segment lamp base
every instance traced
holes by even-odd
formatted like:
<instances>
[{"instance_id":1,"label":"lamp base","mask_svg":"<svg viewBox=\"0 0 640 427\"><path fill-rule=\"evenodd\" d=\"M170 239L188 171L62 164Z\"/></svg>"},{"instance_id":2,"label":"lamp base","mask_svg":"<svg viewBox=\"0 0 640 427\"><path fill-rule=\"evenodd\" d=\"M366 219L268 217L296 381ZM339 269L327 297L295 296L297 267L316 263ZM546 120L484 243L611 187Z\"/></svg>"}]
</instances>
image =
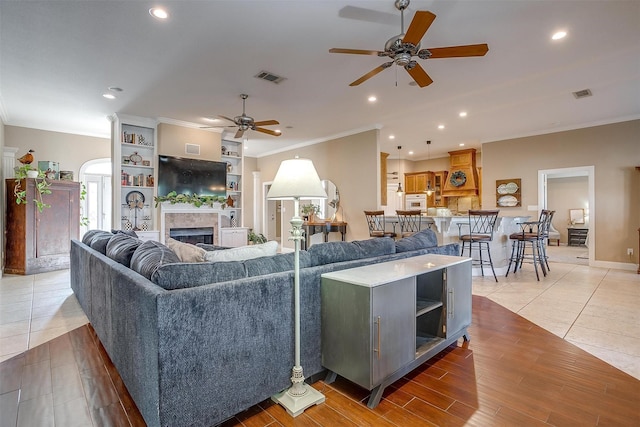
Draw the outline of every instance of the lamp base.
<instances>
[{"instance_id":1,"label":"lamp base","mask_svg":"<svg viewBox=\"0 0 640 427\"><path fill-rule=\"evenodd\" d=\"M291 392L294 386L286 390L271 397L272 400L284 407L287 412L290 416L295 417L304 412L304 410L310 407L325 402L325 396L314 388L305 383L303 383L297 387L304 387L304 394L300 395L295 395Z\"/></svg>"}]
</instances>

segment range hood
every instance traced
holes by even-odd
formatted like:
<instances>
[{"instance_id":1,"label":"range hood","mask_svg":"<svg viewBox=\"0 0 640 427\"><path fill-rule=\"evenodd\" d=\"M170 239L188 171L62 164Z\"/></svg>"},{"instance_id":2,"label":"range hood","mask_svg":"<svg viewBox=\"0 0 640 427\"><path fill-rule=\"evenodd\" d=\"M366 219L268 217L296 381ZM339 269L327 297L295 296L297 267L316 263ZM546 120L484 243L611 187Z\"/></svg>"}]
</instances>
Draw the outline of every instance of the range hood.
<instances>
[{"instance_id":1,"label":"range hood","mask_svg":"<svg viewBox=\"0 0 640 427\"><path fill-rule=\"evenodd\" d=\"M459 197L474 196L478 195L478 175L476 165L476 149L470 149L458 150L449 152L450 158L450 169L443 190L443 197Z\"/></svg>"}]
</instances>

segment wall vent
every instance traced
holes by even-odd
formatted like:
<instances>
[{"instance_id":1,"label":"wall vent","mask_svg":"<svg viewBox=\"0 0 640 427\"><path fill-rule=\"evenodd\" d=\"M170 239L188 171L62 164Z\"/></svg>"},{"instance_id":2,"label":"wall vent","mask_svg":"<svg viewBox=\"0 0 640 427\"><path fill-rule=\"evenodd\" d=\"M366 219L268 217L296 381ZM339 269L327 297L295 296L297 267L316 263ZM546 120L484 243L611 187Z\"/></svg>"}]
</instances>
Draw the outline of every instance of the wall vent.
<instances>
[{"instance_id":1,"label":"wall vent","mask_svg":"<svg viewBox=\"0 0 640 427\"><path fill-rule=\"evenodd\" d=\"M573 94L576 99L580 99L586 97L592 96L592 91L591 93L590 89L584 89L579 91L573 92Z\"/></svg>"},{"instance_id":2,"label":"wall vent","mask_svg":"<svg viewBox=\"0 0 640 427\"><path fill-rule=\"evenodd\" d=\"M258 73L254 77L278 84L287 79L285 78L263 70Z\"/></svg>"},{"instance_id":3,"label":"wall vent","mask_svg":"<svg viewBox=\"0 0 640 427\"><path fill-rule=\"evenodd\" d=\"M200 145L186 143L185 146L185 153L188 154L196 155L200 155Z\"/></svg>"}]
</instances>

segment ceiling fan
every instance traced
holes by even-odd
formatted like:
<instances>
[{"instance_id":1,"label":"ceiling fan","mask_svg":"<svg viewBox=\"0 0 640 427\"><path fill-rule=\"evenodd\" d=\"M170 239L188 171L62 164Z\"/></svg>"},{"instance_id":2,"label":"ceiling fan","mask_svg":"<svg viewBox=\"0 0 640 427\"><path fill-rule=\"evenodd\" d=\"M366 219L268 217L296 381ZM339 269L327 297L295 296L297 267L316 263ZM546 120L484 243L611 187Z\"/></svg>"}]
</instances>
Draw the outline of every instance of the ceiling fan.
<instances>
[{"instance_id":1,"label":"ceiling fan","mask_svg":"<svg viewBox=\"0 0 640 427\"><path fill-rule=\"evenodd\" d=\"M202 128L225 127L239 127L234 138L241 138L246 130L252 130L275 136L279 136L282 134L278 131L274 131L260 126L279 125L278 121L274 120L256 121L245 113L245 102L248 97L246 94L240 94L243 101L243 110L242 114L233 118L234 119L221 115L217 116L234 123L236 125L207 126Z\"/></svg>"},{"instance_id":2,"label":"ceiling fan","mask_svg":"<svg viewBox=\"0 0 640 427\"><path fill-rule=\"evenodd\" d=\"M383 51L335 48L329 49L330 53L358 54L363 55L376 55L380 57L389 57L391 61L384 63L351 83L350 86L357 86L394 64L404 67L411 76L420 87L429 86L433 81L421 66L412 58L416 56L421 59L480 56L484 56L488 51L488 44L467 45L435 48L420 49L420 41L435 19L436 15L428 11L417 11L405 34L404 27L404 11L408 6L411 0L395 0L395 7L401 11L401 33L389 39L386 43Z\"/></svg>"}]
</instances>

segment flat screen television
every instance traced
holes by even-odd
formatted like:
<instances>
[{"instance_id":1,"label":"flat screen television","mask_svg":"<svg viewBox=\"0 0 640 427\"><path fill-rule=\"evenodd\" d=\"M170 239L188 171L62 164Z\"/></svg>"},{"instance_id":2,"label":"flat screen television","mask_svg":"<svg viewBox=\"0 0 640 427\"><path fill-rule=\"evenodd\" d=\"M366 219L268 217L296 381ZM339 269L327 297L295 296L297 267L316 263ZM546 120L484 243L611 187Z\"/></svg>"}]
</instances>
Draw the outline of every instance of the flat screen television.
<instances>
[{"instance_id":1,"label":"flat screen television","mask_svg":"<svg viewBox=\"0 0 640 427\"><path fill-rule=\"evenodd\" d=\"M226 196L226 170L227 166L225 162L209 161L160 155L158 165L158 196L165 196L172 191L174 191L179 194L194 194L208 196Z\"/></svg>"}]
</instances>

